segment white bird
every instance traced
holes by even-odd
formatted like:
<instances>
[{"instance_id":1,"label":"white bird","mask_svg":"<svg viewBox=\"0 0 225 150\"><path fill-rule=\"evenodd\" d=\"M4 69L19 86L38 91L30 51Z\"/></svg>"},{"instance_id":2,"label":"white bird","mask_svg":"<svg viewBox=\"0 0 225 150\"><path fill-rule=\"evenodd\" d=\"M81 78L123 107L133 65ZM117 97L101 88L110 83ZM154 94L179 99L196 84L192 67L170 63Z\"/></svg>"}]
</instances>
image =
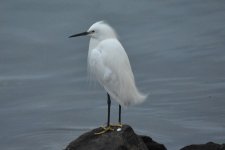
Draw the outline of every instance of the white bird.
<instances>
[{"instance_id":1,"label":"white bird","mask_svg":"<svg viewBox=\"0 0 225 150\"><path fill-rule=\"evenodd\" d=\"M70 38L80 36L86 35L90 36L90 39L88 55L88 69L91 75L95 77L99 83L103 86L107 93L108 103L108 117L107 126L102 133L110 129L110 108L111 102L110 97L116 100L119 104L119 123L121 126L121 105L126 107L132 104L135 104L143 102L147 96L139 92L136 86L133 73L130 64L128 57L123 47L119 41L117 37L116 33L113 28L103 21L95 22L86 32L84 32L70 36Z\"/></svg>"}]
</instances>

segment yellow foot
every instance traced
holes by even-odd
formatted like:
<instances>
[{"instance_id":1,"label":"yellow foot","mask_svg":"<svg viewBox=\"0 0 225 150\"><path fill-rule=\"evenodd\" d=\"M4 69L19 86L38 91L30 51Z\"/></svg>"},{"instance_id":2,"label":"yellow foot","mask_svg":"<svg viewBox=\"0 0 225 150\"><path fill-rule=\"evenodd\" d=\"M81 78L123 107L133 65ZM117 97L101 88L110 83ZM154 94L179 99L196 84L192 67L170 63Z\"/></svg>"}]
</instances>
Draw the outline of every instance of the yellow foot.
<instances>
[{"instance_id":1,"label":"yellow foot","mask_svg":"<svg viewBox=\"0 0 225 150\"><path fill-rule=\"evenodd\" d=\"M118 123L119 124L115 124L109 125L112 127L122 128L124 126L122 124Z\"/></svg>"},{"instance_id":2,"label":"yellow foot","mask_svg":"<svg viewBox=\"0 0 225 150\"><path fill-rule=\"evenodd\" d=\"M114 130L110 124L109 126L105 127L101 127L103 130L99 132L95 133L95 135L100 135L105 133L109 131L114 131Z\"/></svg>"}]
</instances>

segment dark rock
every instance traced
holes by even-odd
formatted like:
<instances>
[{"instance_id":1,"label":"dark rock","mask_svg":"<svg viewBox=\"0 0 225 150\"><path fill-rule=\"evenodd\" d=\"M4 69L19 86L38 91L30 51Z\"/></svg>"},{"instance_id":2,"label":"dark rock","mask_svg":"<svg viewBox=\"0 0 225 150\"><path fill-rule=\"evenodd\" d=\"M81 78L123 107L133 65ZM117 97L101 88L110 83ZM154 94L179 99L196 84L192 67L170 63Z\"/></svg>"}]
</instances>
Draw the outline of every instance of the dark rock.
<instances>
[{"instance_id":1,"label":"dark rock","mask_svg":"<svg viewBox=\"0 0 225 150\"><path fill-rule=\"evenodd\" d=\"M187 146L179 150L225 150L225 144L222 144L222 145L211 142L209 142L205 144L195 144Z\"/></svg>"},{"instance_id":2,"label":"dark rock","mask_svg":"<svg viewBox=\"0 0 225 150\"><path fill-rule=\"evenodd\" d=\"M166 150L166 147L162 144L156 142L151 139L150 137L141 135L139 137L141 138L146 145L148 149L149 150Z\"/></svg>"},{"instance_id":3,"label":"dark rock","mask_svg":"<svg viewBox=\"0 0 225 150\"><path fill-rule=\"evenodd\" d=\"M110 131L106 133L99 135L94 134L102 130L101 128L98 128L84 134L79 137L68 145L65 150L165 150L167 149L163 145L158 143L154 141L149 137L145 136L140 136L134 133L133 129L129 126L124 124L121 131L116 131L117 127L115 127L114 131Z\"/></svg>"}]
</instances>

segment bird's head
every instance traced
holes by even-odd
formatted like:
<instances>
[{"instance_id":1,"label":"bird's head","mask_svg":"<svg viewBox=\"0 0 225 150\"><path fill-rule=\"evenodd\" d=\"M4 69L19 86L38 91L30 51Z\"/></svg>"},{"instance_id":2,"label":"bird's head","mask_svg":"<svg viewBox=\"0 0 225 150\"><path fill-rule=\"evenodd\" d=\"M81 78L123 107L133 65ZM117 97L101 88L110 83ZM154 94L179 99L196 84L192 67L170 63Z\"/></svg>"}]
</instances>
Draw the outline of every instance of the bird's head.
<instances>
[{"instance_id":1,"label":"bird's head","mask_svg":"<svg viewBox=\"0 0 225 150\"><path fill-rule=\"evenodd\" d=\"M74 37L87 35L91 37L92 38L98 39L101 40L109 38L115 38L117 37L116 33L113 28L104 21L100 21L95 23L85 32L79 33L80 34L75 34L69 37L70 38Z\"/></svg>"}]
</instances>

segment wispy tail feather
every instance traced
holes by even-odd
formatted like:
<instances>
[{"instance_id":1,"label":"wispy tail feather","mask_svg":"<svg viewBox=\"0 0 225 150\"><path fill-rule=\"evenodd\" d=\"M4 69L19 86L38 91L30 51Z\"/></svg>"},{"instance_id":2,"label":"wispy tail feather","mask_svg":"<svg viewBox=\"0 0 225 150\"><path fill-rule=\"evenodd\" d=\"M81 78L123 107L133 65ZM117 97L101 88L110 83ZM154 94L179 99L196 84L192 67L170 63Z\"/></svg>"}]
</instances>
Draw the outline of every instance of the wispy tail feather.
<instances>
[{"instance_id":1,"label":"wispy tail feather","mask_svg":"<svg viewBox=\"0 0 225 150\"><path fill-rule=\"evenodd\" d=\"M131 95L132 95L130 98L129 102L127 106L132 105L139 104L145 101L148 95L146 95L138 91L138 90L135 85L135 89Z\"/></svg>"},{"instance_id":2,"label":"wispy tail feather","mask_svg":"<svg viewBox=\"0 0 225 150\"><path fill-rule=\"evenodd\" d=\"M134 104L138 104L144 102L148 96L148 95L141 93L138 91L137 97L134 103Z\"/></svg>"},{"instance_id":3,"label":"wispy tail feather","mask_svg":"<svg viewBox=\"0 0 225 150\"><path fill-rule=\"evenodd\" d=\"M126 76L126 79L125 79L120 83L124 83L119 86L121 86L120 91L120 93L118 97L118 101L121 105L126 107L130 105L132 105L139 104L145 101L148 95L146 95L140 92L139 91L136 86L133 76Z\"/></svg>"}]
</instances>

